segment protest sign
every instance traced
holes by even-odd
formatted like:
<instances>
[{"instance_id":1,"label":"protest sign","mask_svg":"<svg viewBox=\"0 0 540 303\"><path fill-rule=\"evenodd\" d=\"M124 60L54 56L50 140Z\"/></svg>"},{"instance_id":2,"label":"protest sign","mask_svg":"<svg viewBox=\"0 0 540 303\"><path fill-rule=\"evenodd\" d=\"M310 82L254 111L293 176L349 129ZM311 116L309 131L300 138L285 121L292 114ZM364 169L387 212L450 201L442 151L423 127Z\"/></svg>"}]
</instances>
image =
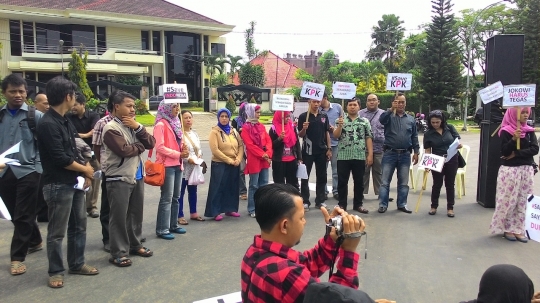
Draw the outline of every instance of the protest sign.
<instances>
[{"instance_id":1,"label":"protest sign","mask_svg":"<svg viewBox=\"0 0 540 303\"><path fill-rule=\"evenodd\" d=\"M519 85L508 85L504 86L503 103L503 108L516 107L535 107L535 96L536 84L521 84Z\"/></svg>"},{"instance_id":2,"label":"protest sign","mask_svg":"<svg viewBox=\"0 0 540 303\"><path fill-rule=\"evenodd\" d=\"M445 161L444 157L438 156L434 154L423 154L423 155L419 162L419 166L418 169L429 169L438 172L442 172L442 171Z\"/></svg>"},{"instance_id":3,"label":"protest sign","mask_svg":"<svg viewBox=\"0 0 540 303\"><path fill-rule=\"evenodd\" d=\"M540 242L540 197L531 195L529 195L526 211L526 215L525 226L527 232L530 239L535 241Z\"/></svg>"},{"instance_id":4,"label":"protest sign","mask_svg":"<svg viewBox=\"0 0 540 303\"><path fill-rule=\"evenodd\" d=\"M335 81L334 83L333 81L332 92L332 96L333 98L342 99L351 99L356 96L356 86L354 83L340 82Z\"/></svg>"},{"instance_id":5,"label":"protest sign","mask_svg":"<svg viewBox=\"0 0 540 303\"><path fill-rule=\"evenodd\" d=\"M386 88L387 90L402 91L406 91L411 90L412 86L412 74L400 73L389 73L387 76L387 83Z\"/></svg>"},{"instance_id":6,"label":"protest sign","mask_svg":"<svg viewBox=\"0 0 540 303\"><path fill-rule=\"evenodd\" d=\"M304 82L303 85L300 95L302 97L315 100L322 101L325 88L326 87L322 84L314 83L310 82Z\"/></svg>"},{"instance_id":7,"label":"protest sign","mask_svg":"<svg viewBox=\"0 0 540 303\"><path fill-rule=\"evenodd\" d=\"M275 94L273 95L272 104L272 110L275 111L293 111L294 100L294 96L292 95L285 95Z\"/></svg>"},{"instance_id":8,"label":"protest sign","mask_svg":"<svg viewBox=\"0 0 540 303\"><path fill-rule=\"evenodd\" d=\"M160 90L161 91L164 98L164 103L188 103L189 101L188 96L188 92L186 84L163 84Z\"/></svg>"},{"instance_id":9,"label":"protest sign","mask_svg":"<svg viewBox=\"0 0 540 303\"><path fill-rule=\"evenodd\" d=\"M478 92L483 103L486 104L503 97L504 91L503 85L501 81L492 84L483 89Z\"/></svg>"}]
</instances>

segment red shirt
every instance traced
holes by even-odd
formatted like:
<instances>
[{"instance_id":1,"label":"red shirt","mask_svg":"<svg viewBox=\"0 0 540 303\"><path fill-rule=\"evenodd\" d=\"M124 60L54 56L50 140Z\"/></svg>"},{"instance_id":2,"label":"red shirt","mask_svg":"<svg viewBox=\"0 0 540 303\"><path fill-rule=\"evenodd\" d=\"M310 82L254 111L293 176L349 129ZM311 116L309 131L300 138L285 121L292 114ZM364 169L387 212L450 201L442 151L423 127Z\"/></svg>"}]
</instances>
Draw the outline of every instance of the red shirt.
<instances>
[{"instance_id":1,"label":"red shirt","mask_svg":"<svg viewBox=\"0 0 540 303\"><path fill-rule=\"evenodd\" d=\"M332 253L335 248L335 243L328 235L320 239L315 247L302 253L276 242L264 240L259 235L254 237L254 243L248 248L241 265L241 293L243 302L259 302L263 303L274 302L303 302L306 290L309 284L320 282L319 277L329 269L332 261ZM350 252L340 249L336 262L337 272L332 275L330 282L339 284L357 289L359 285L357 267L359 256L356 252Z\"/></svg>"},{"instance_id":2,"label":"red shirt","mask_svg":"<svg viewBox=\"0 0 540 303\"><path fill-rule=\"evenodd\" d=\"M261 145L267 148L265 152L262 147L255 144L249 134L248 127L250 127L246 122L243 127L243 131L241 132L241 136L245 146L246 154L246 166L244 172L247 175L260 173L262 169L266 169L270 167L270 165L267 160L263 159L263 155L266 154L271 160L273 151L272 146L272 141L268 134L264 125L259 123L255 126L260 134L261 138Z\"/></svg>"}]
</instances>

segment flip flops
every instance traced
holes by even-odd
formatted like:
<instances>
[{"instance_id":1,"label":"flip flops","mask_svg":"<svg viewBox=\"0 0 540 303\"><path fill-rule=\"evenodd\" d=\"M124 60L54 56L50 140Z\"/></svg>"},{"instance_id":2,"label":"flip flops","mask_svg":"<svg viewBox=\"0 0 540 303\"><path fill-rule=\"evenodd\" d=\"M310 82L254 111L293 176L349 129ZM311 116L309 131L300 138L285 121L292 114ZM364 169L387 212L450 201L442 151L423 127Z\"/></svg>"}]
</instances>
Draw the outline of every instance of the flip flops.
<instances>
[{"instance_id":1,"label":"flip flops","mask_svg":"<svg viewBox=\"0 0 540 303\"><path fill-rule=\"evenodd\" d=\"M132 263L130 259L126 257L116 258L111 257L109 260L110 263L118 267L127 267L132 265Z\"/></svg>"},{"instance_id":2,"label":"flip flops","mask_svg":"<svg viewBox=\"0 0 540 303\"><path fill-rule=\"evenodd\" d=\"M143 251L141 253L140 249L136 250L130 250L130 254L139 256L144 257L149 257L153 256L153 252L149 249L145 247L142 247Z\"/></svg>"},{"instance_id":3,"label":"flip flops","mask_svg":"<svg viewBox=\"0 0 540 303\"><path fill-rule=\"evenodd\" d=\"M19 261L12 261L11 264L10 270L10 274L14 276L23 274L26 272L26 268L25 264Z\"/></svg>"},{"instance_id":4,"label":"flip flops","mask_svg":"<svg viewBox=\"0 0 540 303\"><path fill-rule=\"evenodd\" d=\"M50 276L48 280L48 286L51 288L62 288L64 285L64 276L62 275L53 275L55 276ZM57 283L60 282L60 284L53 285L53 283Z\"/></svg>"}]
</instances>

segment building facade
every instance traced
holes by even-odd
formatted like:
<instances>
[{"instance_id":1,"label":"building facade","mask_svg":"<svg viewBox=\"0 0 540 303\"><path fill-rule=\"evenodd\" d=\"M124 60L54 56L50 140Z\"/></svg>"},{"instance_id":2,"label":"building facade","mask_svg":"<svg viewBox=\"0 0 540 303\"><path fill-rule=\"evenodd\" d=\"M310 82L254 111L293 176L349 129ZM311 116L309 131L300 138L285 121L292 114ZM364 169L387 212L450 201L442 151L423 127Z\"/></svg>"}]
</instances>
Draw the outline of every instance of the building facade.
<instances>
[{"instance_id":1,"label":"building facade","mask_svg":"<svg viewBox=\"0 0 540 303\"><path fill-rule=\"evenodd\" d=\"M119 75L134 75L151 87L150 95L156 94L160 84L176 82L187 84L191 100L203 100L203 88L207 78L202 61L202 56L205 51L213 53L225 53L225 40L222 36L232 31L233 27L162 0L114 0L106 1L84 0L69 0L57 1L51 6L51 1L41 0L0 0L0 40L2 44L0 64L0 76L3 77L11 73L18 73L29 80L44 83L63 72L67 73L72 51L88 52L87 78L89 82L104 80L112 80ZM107 85L93 88L95 94L106 97Z\"/></svg>"}]
</instances>

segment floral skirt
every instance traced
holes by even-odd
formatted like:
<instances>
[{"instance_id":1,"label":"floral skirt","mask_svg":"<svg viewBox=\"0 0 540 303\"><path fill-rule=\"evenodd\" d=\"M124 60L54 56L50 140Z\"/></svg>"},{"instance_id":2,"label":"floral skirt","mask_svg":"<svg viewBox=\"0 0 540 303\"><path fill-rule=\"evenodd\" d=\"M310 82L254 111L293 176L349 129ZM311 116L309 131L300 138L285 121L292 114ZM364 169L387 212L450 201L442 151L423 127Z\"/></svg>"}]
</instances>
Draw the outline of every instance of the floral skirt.
<instances>
[{"instance_id":1,"label":"floral skirt","mask_svg":"<svg viewBox=\"0 0 540 303\"><path fill-rule=\"evenodd\" d=\"M532 166L525 165L516 167L502 166L499 169L497 181L496 206L490 226L490 232L493 234L508 232L506 233L523 234L525 230L525 219L528 195L533 194L534 175Z\"/></svg>"}]
</instances>

